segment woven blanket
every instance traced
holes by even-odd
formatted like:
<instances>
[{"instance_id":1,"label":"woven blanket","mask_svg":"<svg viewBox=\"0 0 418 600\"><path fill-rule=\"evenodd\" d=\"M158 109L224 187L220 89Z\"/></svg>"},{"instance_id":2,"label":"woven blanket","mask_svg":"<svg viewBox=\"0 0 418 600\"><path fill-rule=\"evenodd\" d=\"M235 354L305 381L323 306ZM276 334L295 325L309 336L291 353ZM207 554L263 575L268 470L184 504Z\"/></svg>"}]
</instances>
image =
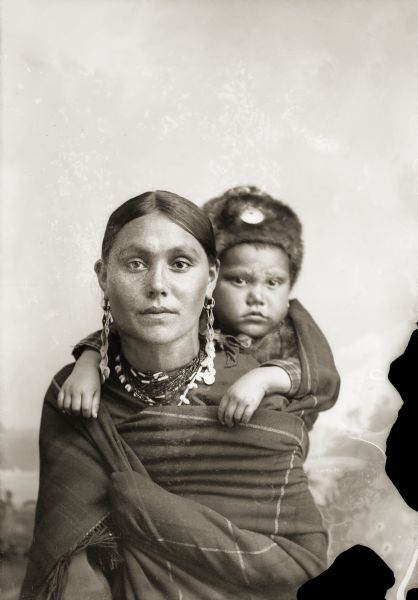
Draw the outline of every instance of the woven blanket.
<instances>
[{"instance_id":1,"label":"woven blanket","mask_svg":"<svg viewBox=\"0 0 418 600\"><path fill-rule=\"evenodd\" d=\"M218 423L215 407L152 407L135 414L124 411L124 392L110 384L104 388L99 420L90 422L63 415L56 410L56 393L72 367L67 367L59 373L48 391L42 418L40 487L33 544L21 598L36 598L53 578L58 565L68 564L72 554L106 516L111 514L123 563L112 577L112 597L121 600L165 600L169 599L206 600L242 598L256 600L294 600L298 586L325 569L327 540L320 515L313 502L302 467L308 441L303 419L291 414L260 409L249 424L229 429Z\"/></svg>"}]
</instances>

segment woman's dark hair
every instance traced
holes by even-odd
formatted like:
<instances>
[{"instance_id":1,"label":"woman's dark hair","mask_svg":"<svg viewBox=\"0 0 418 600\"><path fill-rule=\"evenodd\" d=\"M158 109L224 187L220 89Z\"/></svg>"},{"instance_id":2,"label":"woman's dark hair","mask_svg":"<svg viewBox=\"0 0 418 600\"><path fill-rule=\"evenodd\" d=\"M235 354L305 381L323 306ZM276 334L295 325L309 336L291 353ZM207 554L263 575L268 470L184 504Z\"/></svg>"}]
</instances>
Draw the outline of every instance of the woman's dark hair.
<instances>
[{"instance_id":1,"label":"woman's dark hair","mask_svg":"<svg viewBox=\"0 0 418 600\"><path fill-rule=\"evenodd\" d=\"M200 208L189 200L170 192L157 190L153 192L146 192L125 202L112 213L107 224L102 244L102 260L107 261L112 246L117 235L126 224L135 219L155 212L159 212L188 232L201 244L211 265L215 262L217 257L216 252L215 238L210 220Z\"/></svg>"}]
</instances>

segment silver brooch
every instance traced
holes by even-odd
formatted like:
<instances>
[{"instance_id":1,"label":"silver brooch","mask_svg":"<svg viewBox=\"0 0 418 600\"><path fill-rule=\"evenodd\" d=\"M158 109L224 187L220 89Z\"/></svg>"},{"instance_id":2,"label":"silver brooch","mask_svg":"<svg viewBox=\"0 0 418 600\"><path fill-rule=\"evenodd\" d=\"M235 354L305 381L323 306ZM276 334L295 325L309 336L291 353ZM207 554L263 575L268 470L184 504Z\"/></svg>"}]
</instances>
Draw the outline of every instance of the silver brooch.
<instances>
[{"instance_id":1,"label":"silver brooch","mask_svg":"<svg viewBox=\"0 0 418 600\"><path fill-rule=\"evenodd\" d=\"M245 223L250 224L257 224L262 222L265 220L265 216L263 212L259 209L254 207L249 207L244 209L240 215L240 219Z\"/></svg>"}]
</instances>

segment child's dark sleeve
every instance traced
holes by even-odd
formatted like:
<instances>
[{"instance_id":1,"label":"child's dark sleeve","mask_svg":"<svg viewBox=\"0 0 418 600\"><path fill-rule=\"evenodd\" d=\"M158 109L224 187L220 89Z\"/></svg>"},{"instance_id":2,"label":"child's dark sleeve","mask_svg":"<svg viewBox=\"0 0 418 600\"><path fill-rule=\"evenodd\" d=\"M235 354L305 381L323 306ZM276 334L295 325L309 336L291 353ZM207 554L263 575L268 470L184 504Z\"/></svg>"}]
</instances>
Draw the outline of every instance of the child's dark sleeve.
<instances>
[{"instance_id":1,"label":"child's dark sleeve","mask_svg":"<svg viewBox=\"0 0 418 600\"><path fill-rule=\"evenodd\" d=\"M101 330L98 330L84 338L75 345L73 349L72 353L75 359L78 360L82 353L86 350L94 350L100 353L101 341Z\"/></svg>"},{"instance_id":2,"label":"child's dark sleeve","mask_svg":"<svg viewBox=\"0 0 418 600\"><path fill-rule=\"evenodd\" d=\"M86 350L93 350L100 353L101 343L101 330L97 330L81 340L74 347L72 353L75 359L78 360L82 353ZM109 355L116 355L119 348L119 336L115 325L112 323L110 327L109 338Z\"/></svg>"},{"instance_id":3,"label":"child's dark sleeve","mask_svg":"<svg viewBox=\"0 0 418 600\"><path fill-rule=\"evenodd\" d=\"M299 389L301 382L301 365L299 360L296 356L294 357L290 357L286 359L275 359L267 360L259 366L276 366L281 368L285 370L291 382L291 386L289 391L284 395L290 399L295 397Z\"/></svg>"},{"instance_id":4,"label":"child's dark sleeve","mask_svg":"<svg viewBox=\"0 0 418 600\"><path fill-rule=\"evenodd\" d=\"M255 357L259 360L262 366L276 366L285 370L291 382L290 390L284 394L289 400L296 396L301 383L301 364L299 357L296 333L291 319L286 317L281 326L279 332L275 331L265 336L262 344L255 353Z\"/></svg>"}]
</instances>

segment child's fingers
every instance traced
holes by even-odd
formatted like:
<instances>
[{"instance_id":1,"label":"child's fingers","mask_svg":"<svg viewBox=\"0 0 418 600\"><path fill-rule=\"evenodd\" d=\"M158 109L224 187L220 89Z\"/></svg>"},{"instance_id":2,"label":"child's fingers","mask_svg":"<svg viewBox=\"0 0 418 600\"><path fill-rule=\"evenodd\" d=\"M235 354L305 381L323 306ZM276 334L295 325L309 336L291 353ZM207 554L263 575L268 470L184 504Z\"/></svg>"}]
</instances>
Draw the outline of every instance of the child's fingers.
<instances>
[{"instance_id":1,"label":"child's fingers","mask_svg":"<svg viewBox=\"0 0 418 600\"><path fill-rule=\"evenodd\" d=\"M61 409L65 412L71 412L72 399L71 394L70 392L66 391L64 393L63 408Z\"/></svg>"},{"instance_id":2,"label":"child's fingers","mask_svg":"<svg viewBox=\"0 0 418 600\"><path fill-rule=\"evenodd\" d=\"M81 396L81 408L82 416L87 419L90 419L92 415L92 411L93 399L92 394L90 393L83 392Z\"/></svg>"},{"instance_id":3,"label":"child's fingers","mask_svg":"<svg viewBox=\"0 0 418 600\"><path fill-rule=\"evenodd\" d=\"M99 407L100 405L100 396L99 392L95 392L93 396L92 414L93 418L97 419Z\"/></svg>"},{"instance_id":4,"label":"child's fingers","mask_svg":"<svg viewBox=\"0 0 418 600\"><path fill-rule=\"evenodd\" d=\"M229 400L228 396L223 396L219 405L218 410L218 417L219 421L223 424L225 424L224 416L225 414L225 410L227 406Z\"/></svg>"},{"instance_id":5,"label":"child's fingers","mask_svg":"<svg viewBox=\"0 0 418 600\"><path fill-rule=\"evenodd\" d=\"M249 405L247 405L244 410L241 419L241 423L246 424L249 422L253 415L255 411L255 409L253 406Z\"/></svg>"},{"instance_id":6,"label":"child's fingers","mask_svg":"<svg viewBox=\"0 0 418 600\"><path fill-rule=\"evenodd\" d=\"M82 398L80 393L76 393L71 395L71 412L75 415L79 416L80 414L81 406L82 402Z\"/></svg>"},{"instance_id":7,"label":"child's fingers","mask_svg":"<svg viewBox=\"0 0 418 600\"><path fill-rule=\"evenodd\" d=\"M224 424L225 424L229 427L233 427L235 423L234 419L235 409L236 411L237 402L233 399L229 399L229 400L224 412Z\"/></svg>"},{"instance_id":8,"label":"child's fingers","mask_svg":"<svg viewBox=\"0 0 418 600\"><path fill-rule=\"evenodd\" d=\"M64 403L65 393L62 387L59 391L57 398L57 405L60 411L61 410L62 412L64 405Z\"/></svg>"},{"instance_id":9,"label":"child's fingers","mask_svg":"<svg viewBox=\"0 0 418 600\"><path fill-rule=\"evenodd\" d=\"M236 406L233 416L234 423L238 423L242 421L242 418L244 413L246 409L246 404L243 402L239 402Z\"/></svg>"}]
</instances>

